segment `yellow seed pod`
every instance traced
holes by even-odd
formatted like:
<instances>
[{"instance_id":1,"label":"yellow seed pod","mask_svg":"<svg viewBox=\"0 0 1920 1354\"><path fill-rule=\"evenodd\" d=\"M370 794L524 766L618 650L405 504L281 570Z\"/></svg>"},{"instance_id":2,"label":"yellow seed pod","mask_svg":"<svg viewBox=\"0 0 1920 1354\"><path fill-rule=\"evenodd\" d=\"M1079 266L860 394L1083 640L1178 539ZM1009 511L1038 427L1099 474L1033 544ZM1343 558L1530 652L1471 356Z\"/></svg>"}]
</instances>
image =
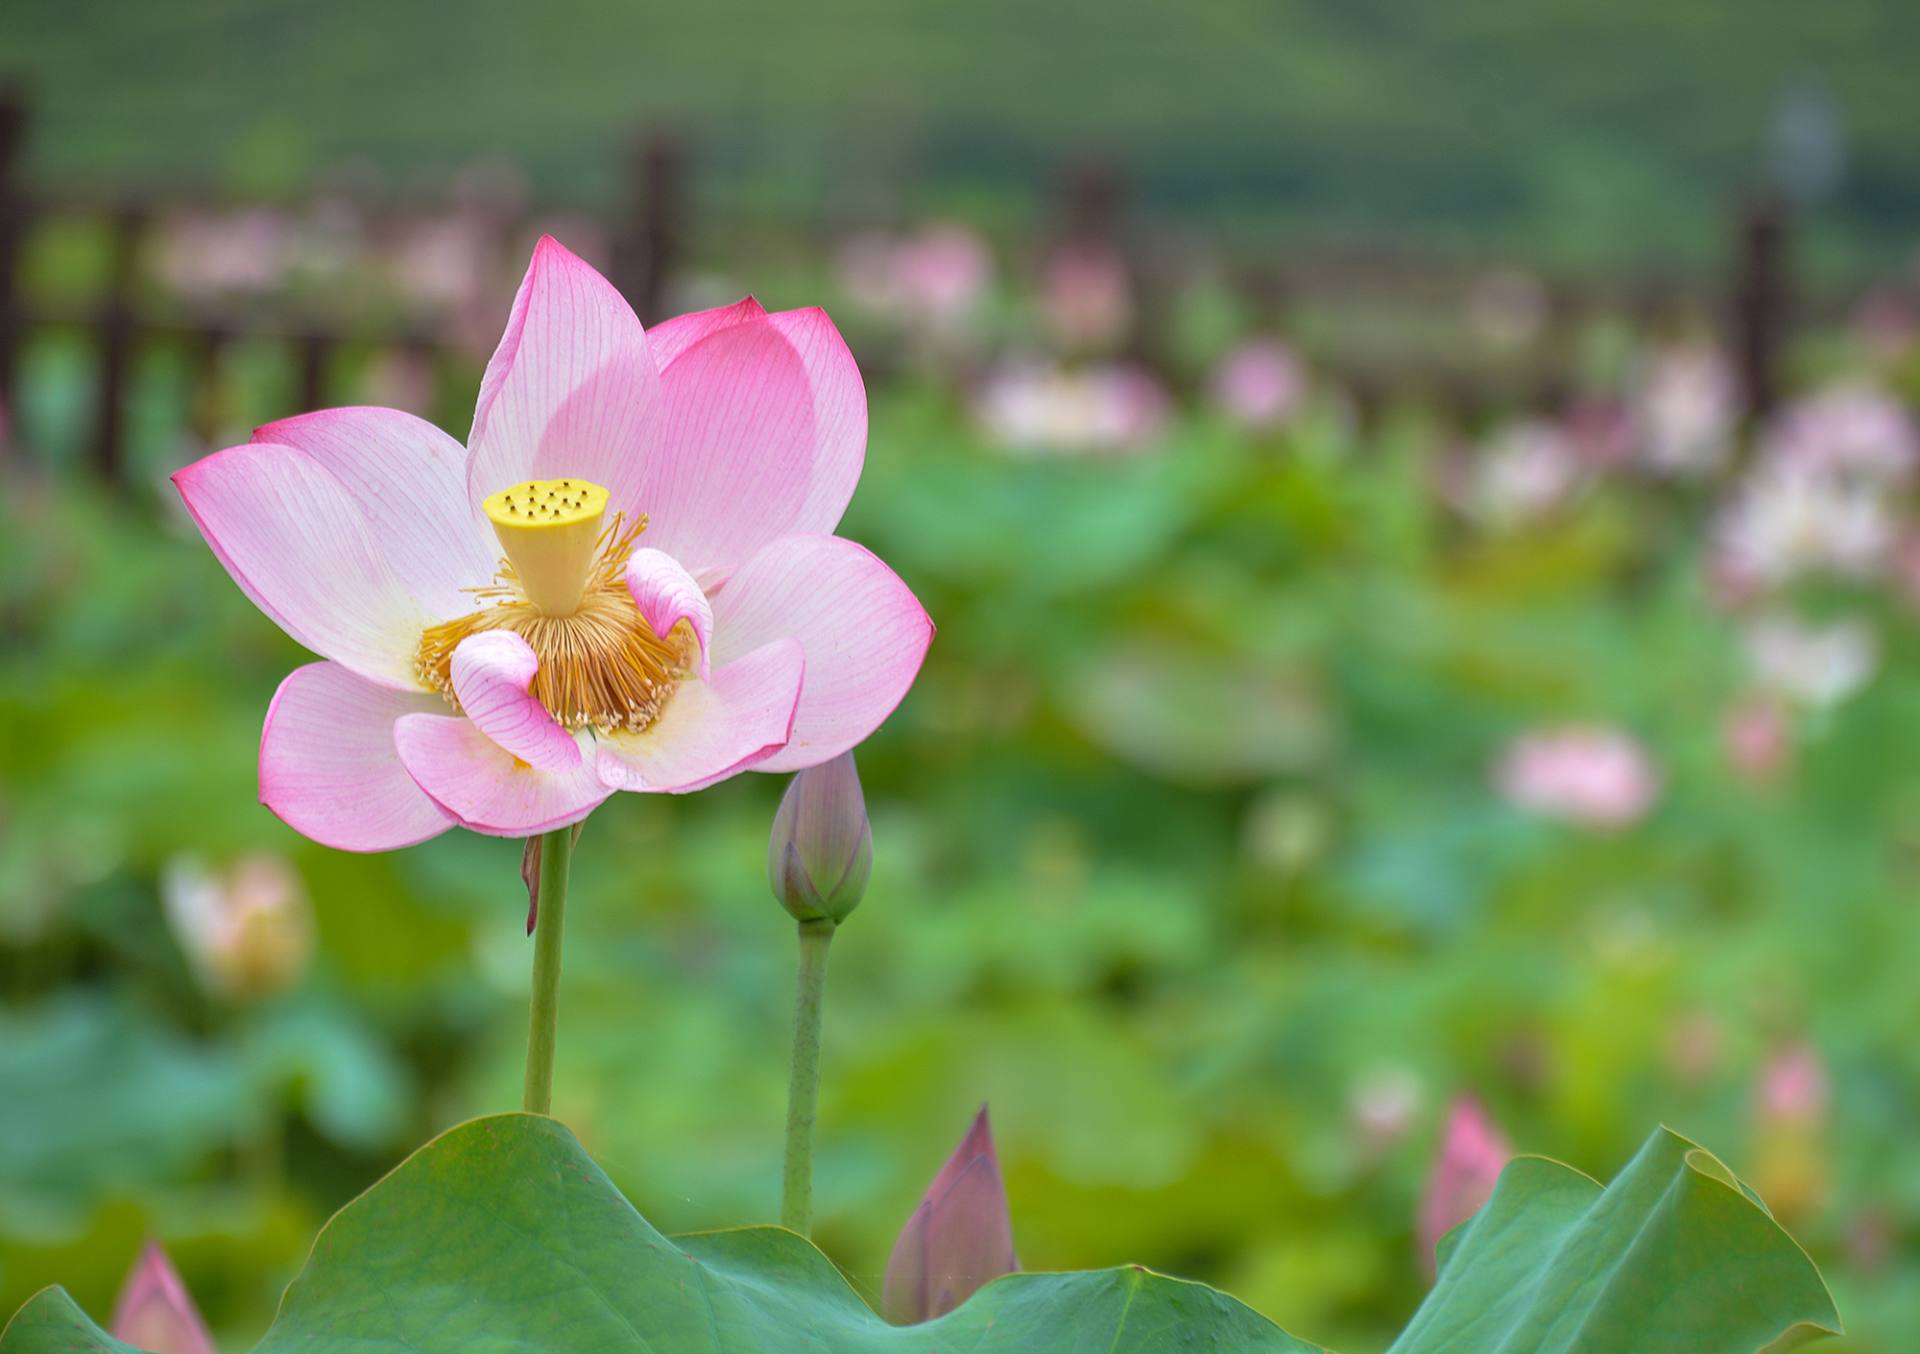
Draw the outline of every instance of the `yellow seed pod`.
<instances>
[{"instance_id":1,"label":"yellow seed pod","mask_svg":"<svg viewBox=\"0 0 1920 1354\"><path fill-rule=\"evenodd\" d=\"M581 604L610 495L605 488L579 478L526 481L488 496L482 504L523 591L536 609L550 616L570 616Z\"/></svg>"}]
</instances>

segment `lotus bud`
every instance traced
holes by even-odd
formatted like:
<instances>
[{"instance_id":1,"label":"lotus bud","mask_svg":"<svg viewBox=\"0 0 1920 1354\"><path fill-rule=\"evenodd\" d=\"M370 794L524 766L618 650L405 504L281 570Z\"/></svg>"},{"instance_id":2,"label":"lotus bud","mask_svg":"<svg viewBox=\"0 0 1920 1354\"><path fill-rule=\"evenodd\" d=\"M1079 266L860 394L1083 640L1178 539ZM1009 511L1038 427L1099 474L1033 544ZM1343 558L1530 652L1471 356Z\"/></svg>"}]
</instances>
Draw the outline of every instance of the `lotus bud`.
<instances>
[{"instance_id":1,"label":"lotus bud","mask_svg":"<svg viewBox=\"0 0 1920 1354\"><path fill-rule=\"evenodd\" d=\"M1499 1175L1514 1153L1504 1136L1474 1097L1458 1097L1450 1108L1439 1150L1420 1203L1417 1228L1422 1264L1430 1280L1434 1274L1438 1242L1447 1233L1473 1216L1491 1196Z\"/></svg>"},{"instance_id":2,"label":"lotus bud","mask_svg":"<svg viewBox=\"0 0 1920 1354\"><path fill-rule=\"evenodd\" d=\"M1831 1178L1827 1125L1831 1086L1826 1066L1818 1051L1809 1043L1795 1041L1775 1050L1761 1068L1755 1103L1752 1182L1778 1218L1798 1221L1816 1213L1826 1200Z\"/></svg>"},{"instance_id":3,"label":"lotus bud","mask_svg":"<svg viewBox=\"0 0 1920 1354\"><path fill-rule=\"evenodd\" d=\"M204 1321L164 1250L157 1242L149 1241L128 1275L119 1295L111 1325L112 1337L152 1354L214 1354L214 1345Z\"/></svg>"},{"instance_id":4,"label":"lotus bud","mask_svg":"<svg viewBox=\"0 0 1920 1354\"><path fill-rule=\"evenodd\" d=\"M223 871L214 871L190 856L170 861L162 880L163 903L172 929L203 985L219 995L240 999L266 995L291 985L305 969L313 948L313 926L310 904L300 877L288 862L275 854L259 853L243 857Z\"/></svg>"},{"instance_id":5,"label":"lotus bud","mask_svg":"<svg viewBox=\"0 0 1920 1354\"><path fill-rule=\"evenodd\" d=\"M930 1320L951 1311L989 1281L1020 1269L1014 1250L1010 1213L1003 1179L993 1144L987 1108L982 1107L956 1151L943 1165L897 1239L888 1262L883 1287L882 1314L891 1324L904 1325Z\"/></svg>"},{"instance_id":6,"label":"lotus bud","mask_svg":"<svg viewBox=\"0 0 1920 1354\"><path fill-rule=\"evenodd\" d=\"M872 868L871 830L852 753L844 753L834 759L798 773L790 783L778 809L771 834L769 858L770 883L776 898L797 921L842 923L864 896Z\"/></svg>"}]
</instances>

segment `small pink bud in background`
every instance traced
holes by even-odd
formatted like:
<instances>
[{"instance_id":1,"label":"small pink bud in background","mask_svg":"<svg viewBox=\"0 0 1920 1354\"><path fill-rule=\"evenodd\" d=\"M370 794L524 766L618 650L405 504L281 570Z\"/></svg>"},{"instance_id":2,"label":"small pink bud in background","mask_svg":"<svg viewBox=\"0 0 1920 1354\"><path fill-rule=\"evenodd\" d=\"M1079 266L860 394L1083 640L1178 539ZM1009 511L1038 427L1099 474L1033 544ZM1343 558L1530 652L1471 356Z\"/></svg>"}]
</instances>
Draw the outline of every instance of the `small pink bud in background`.
<instances>
[{"instance_id":1,"label":"small pink bud in background","mask_svg":"<svg viewBox=\"0 0 1920 1354\"><path fill-rule=\"evenodd\" d=\"M300 876L282 856L257 852L234 861L226 870L215 871L191 856L176 857L163 872L161 893L168 921L197 975L210 992L239 999L268 995L291 985L305 971L314 943L311 906Z\"/></svg>"},{"instance_id":2,"label":"small pink bud in background","mask_svg":"<svg viewBox=\"0 0 1920 1354\"><path fill-rule=\"evenodd\" d=\"M1014 1250L1009 1205L992 1138L987 1108L983 1105L956 1151L944 1164L898 1237L886 1267L881 1312L890 1323L909 1326L950 1312L992 1279L1020 1269Z\"/></svg>"},{"instance_id":3,"label":"small pink bud in background","mask_svg":"<svg viewBox=\"0 0 1920 1354\"><path fill-rule=\"evenodd\" d=\"M1278 426L1297 411L1308 387L1302 363L1288 346L1276 339L1253 339L1237 347L1222 360L1213 375L1211 391L1214 404L1239 426L1254 431Z\"/></svg>"},{"instance_id":4,"label":"small pink bud in background","mask_svg":"<svg viewBox=\"0 0 1920 1354\"><path fill-rule=\"evenodd\" d=\"M770 840L769 873L774 896L796 920L843 922L863 898L872 868L872 834L853 756L850 752L794 775L777 811Z\"/></svg>"},{"instance_id":5,"label":"small pink bud in background","mask_svg":"<svg viewBox=\"0 0 1920 1354\"><path fill-rule=\"evenodd\" d=\"M1762 1064L1755 1093L1752 1183L1774 1213L1786 1221L1801 1220L1818 1210L1827 1198L1830 1173L1827 1130L1830 1089L1826 1065L1812 1044L1800 1040L1780 1047Z\"/></svg>"},{"instance_id":6,"label":"small pink bud in background","mask_svg":"<svg viewBox=\"0 0 1920 1354\"><path fill-rule=\"evenodd\" d=\"M1786 711L1778 700L1762 695L1743 699L1729 711L1722 728L1728 762L1742 778L1754 784L1775 780L1786 769L1792 751L1791 730Z\"/></svg>"},{"instance_id":7,"label":"small pink bud in background","mask_svg":"<svg viewBox=\"0 0 1920 1354\"><path fill-rule=\"evenodd\" d=\"M111 1325L111 1336L153 1354L214 1354L214 1345L207 1327L166 1253L158 1243L149 1240L132 1268L120 1292Z\"/></svg>"},{"instance_id":8,"label":"small pink bud in background","mask_svg":"<svg viewBox=\"0 0 1920 1354\"><path fill-rule=\"evenodd\" d=\"M1417 1230L1422 1264L1430 1280L1435 1274L1437 1245L1445 1234L1471 1217L1491 1196L1499 1175L1513 1154L1510 1144L1474 1097L1458 1097L1450 1108L1440 1147L1419 1206Z\"/></svg>"}]
</instances>

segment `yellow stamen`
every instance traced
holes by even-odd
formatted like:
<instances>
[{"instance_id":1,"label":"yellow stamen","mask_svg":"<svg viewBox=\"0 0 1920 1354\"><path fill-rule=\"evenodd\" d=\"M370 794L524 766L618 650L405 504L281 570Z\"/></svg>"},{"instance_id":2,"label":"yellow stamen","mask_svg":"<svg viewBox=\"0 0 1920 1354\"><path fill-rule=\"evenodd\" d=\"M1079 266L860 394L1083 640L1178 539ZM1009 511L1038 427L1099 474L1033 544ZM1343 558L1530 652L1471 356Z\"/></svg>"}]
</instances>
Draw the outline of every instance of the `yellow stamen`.
<instances>
[{"instance_id":1,"label":"yellow stamen","mask_svg":"<svg viewBox=\"0 0 1920 1354\"><path fill-rule=\"evenodd\" d=\"M570 616L582 604L609 499L608 490L582 479L531 480L488 496L482 505L530 603L550 618Z\"/></svg>"},{"instance_id":2,"label":"yellow stamen","mask_svg":"<svg viewBox=\"0 0 1920 1354\"><path fill-rule=\"evenodd\" d=\"M643 514L629 526L620 515L589 544L589 563L572 610L556 615L535 604L522 571L525 554L508 553L496 584L471 590L488 604L483 610L426 629L416 654L415 671L422 683L459 707L450 679L453 650L469 635L492 630L510 630L525 639L540 661L530 692L567 728L605 732L645 730L658 718L677 684L691 666L690 637L678 626L674 637L657 637L635 606L625 583L626 564L647 521Z\"/></svg>"}]
</instances>

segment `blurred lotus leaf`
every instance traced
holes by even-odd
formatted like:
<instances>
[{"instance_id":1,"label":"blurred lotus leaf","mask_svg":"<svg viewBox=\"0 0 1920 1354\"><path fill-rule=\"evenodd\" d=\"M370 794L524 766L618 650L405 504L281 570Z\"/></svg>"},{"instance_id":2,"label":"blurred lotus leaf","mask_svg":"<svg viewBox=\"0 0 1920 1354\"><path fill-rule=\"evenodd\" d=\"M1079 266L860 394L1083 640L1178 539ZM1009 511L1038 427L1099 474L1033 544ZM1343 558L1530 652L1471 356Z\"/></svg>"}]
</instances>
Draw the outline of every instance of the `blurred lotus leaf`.
<instances>
[{"instance_id":1,"label":"blurred lotus leaf","mask_svg":"<svg viewBox=\"0 0 1920 1354\"><path fill-rule=\"evenodd\" d=\"M1111 651L1081 669L1071 684L1075 695L1070 704L1083 731L1104 750L1148 772L1195 785L1243 782L1306 769L1320 763L1332 746L1332 729L1324 702L1303 671L1267 669L1179 651L1170 645L1134 642Z\"/></svg>"}]
</instances>

